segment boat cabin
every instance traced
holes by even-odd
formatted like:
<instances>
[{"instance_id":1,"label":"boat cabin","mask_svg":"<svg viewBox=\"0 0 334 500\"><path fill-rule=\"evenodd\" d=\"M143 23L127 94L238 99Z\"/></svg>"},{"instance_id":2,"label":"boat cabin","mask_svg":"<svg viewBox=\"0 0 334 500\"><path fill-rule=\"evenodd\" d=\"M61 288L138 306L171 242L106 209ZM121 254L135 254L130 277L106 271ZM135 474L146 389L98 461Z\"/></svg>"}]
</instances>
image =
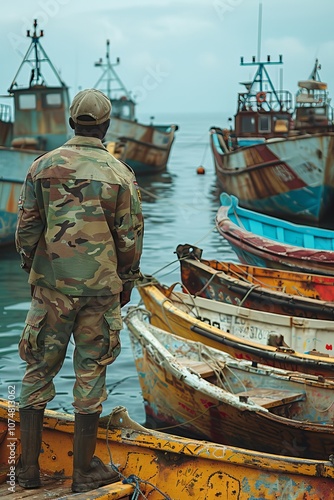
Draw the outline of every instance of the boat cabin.
<instances>
[{"instance_id":1,"label":"boat cabin","mask_svg":"<svg viewBox=\"0 0 334 500\"><path fill-rule=\"evenodd\" d=\"M333 109L330 104L330 100L327 88L327 84L320 80L319 72L320 66L317 59L316 59L314 68L308 80L300 81L298 83L299 90L296 95L295 118L295 129L302 132L313 133L331 129L333 124Z\"/></svg>"},{"instance_id":2,"label":"boat cabin","mask_svg":"<svg viewBox=\"0 0 334 500\"><path fill-rule=\"evenodd\" d=\"M49 87L41 85L37 85L22 89L11 89L14 96L14 102L15 118L13 126L13 139L11 145L18 148L29 149L44 150L48 151L57 147L66 141L69 133L68 116L69 103L67 87Z\"/></svg>"},{"instance_id":3,"label":"boat cabin","mask_svg":"<svg viewBox=\"0 0 334 500\"><path fill-rule=\"evenodd\" d=\"M238 93L237 112L234 118L234 133L231 139L235 147L240 147L257 144L272 138L287 137L291 128L292 118L292 96L290 92L283 90L276 90L273 85L266 69L264 65L273 64L282 64L282 59L281 55L279 62L271 62L269 56L267 62L256 62L254 56L251 63L245 63L241 57L241 65L257 65L258 68L254 78L251 82L241 82L246 88L245 92Z\"/></svg>"},{"instance_id":4,"label":"boat cabin","mask_svg":"<svg viewBox=\"0 0 334 500\"><path fill-rule=\"evenodd\" d=\"M112 110L112 116L123 119L128 120L135 121L135 102L130 98L123 96L119 98L111 98Z\"/></svg>"}]
</instances>

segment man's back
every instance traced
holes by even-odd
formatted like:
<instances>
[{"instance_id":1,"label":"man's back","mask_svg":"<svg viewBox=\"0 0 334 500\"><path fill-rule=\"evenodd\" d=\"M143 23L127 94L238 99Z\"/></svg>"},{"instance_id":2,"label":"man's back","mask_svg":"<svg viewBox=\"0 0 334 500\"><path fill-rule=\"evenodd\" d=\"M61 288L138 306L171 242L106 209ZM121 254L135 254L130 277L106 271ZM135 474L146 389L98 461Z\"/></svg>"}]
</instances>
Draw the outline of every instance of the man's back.
<instances>
[{"instance_id":1,"label":"man's back","mask_svg":"<svg viewBox=\"0 0 334 500\"><path fill-rule=\"evenodd\" d=\"M50 288L56 288L69 295L108 295L118 293L122 286L117 271L118 251L115 245L119 239L117 232L123 225L128 238L133 232L132 226L140 224L135 215L141 216L140 203L134 187L135 178L128 168L108 153L99 139L76 136L62 147L46 154L36 160L30 169L31 183L45 230L38 243L30 276L31 283ZM24 241L24 224L21 223L20 246L30 244ZM26 206L30 207L29 198L29 189L26 189ZM34 239L34 232L30 230L26 237ZM24 211L29 221L29 208ZM129 213L133 213L133 220L129 220Z\"/></svg>"}]
</instances>

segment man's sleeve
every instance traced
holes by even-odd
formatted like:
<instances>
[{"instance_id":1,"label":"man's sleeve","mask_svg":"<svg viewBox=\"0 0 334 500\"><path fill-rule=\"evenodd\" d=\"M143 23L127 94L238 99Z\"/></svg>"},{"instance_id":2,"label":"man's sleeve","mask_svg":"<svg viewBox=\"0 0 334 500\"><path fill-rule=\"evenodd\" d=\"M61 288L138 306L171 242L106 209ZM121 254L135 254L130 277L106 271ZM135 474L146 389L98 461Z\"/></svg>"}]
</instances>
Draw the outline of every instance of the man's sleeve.
<instances>
[{"instance_id":1,"label":"man's sleeve","mask_svg":"<svg viewBox=\"0 0 334 500\"><path fill-rule=\"evenodd\" d=\"M34 185L30 173L28 174L22 188L18 208L18 218L15 237L16 248L21 257L21 267L28 272L30 272L35 251L39 240L44 228L44 222L42 221L34 191Z\"/></svg>"},{"instance_id":2,"label":"man's sleeve","mask_svg":"<svg viewBox=\"0 0 334 500\"><path fill-rule=\"evenodd\" d=\"M133 289L134 281L140 277L140 260L142 252L143 243L144 225L141 203L140 191L134 177L129 185L120 189L117 202L117 207L115 217L115 230L113 235L115 240L117 250L118 262L118 267L117 272L123 283L123 290L126 291Z\"/></svg>"}]
</instances>

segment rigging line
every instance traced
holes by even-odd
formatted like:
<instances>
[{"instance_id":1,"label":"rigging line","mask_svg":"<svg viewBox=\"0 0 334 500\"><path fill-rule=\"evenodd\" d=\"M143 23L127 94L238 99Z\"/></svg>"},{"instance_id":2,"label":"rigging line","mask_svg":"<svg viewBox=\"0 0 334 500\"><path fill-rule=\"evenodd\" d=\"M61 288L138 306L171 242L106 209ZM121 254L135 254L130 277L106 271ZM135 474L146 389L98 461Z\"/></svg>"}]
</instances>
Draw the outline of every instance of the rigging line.
<instances>
[{"instance_id":1,"label":"rigging line","mask_svg":"<svg viewBox=\"0 0 334 500\"><path fill-rule=\"evenodd\" d=\"M204 149L204 151L201 163L203 165L205 159L205 155L206 156L209 144L207 142Z\"/></svg>"},{"instance_id":2,"label":"rigging line","mask_svg":"<svg viewBox=\"0 0 334 500\"><path fill-rule=\"evenodd\" d=\"M141 191L151 197L156 199L160 199L160 197L156 195L153 193L152 193L148 190L139 185L140 191Z\"/></svg>"},{"instance_id":3,"label":"rigging line","mask_svg":"<svg viewBox=\"0 0 334 500\"><path fill-rule=\"evenodd\" d=\"M183 257L181 258L175 259L172 261L163 266L154 272L153 271L153 276L157 275L158 274L165 269L181 260L185 259L188 257ZM197 240L194 244L194 246L196 246L208 237L212 232L216 231L216 227L214 225L201 239ZM178 268L175 268L164 275L164 276L169 274L174 271ZM137 287L144 286L146 285L144 284L136 284Z\"/></svg>"},{"instance_id":4,"label":"rigging line","mask_svg":"<svg viewBox=\"0 0 334 500\"><path fill-rule=\"evenodd\" d=\"M160 427L155 430L160 431L158 432L163 431L175 428L182 428L187 424L197 420L214 408L218 408L222 403L220 402L218 403L213 405L206 409L205 410L194 417L190 419L185 419L183 423L173 425L173 426L164 427Z\"/></svg>"}]
</instances>

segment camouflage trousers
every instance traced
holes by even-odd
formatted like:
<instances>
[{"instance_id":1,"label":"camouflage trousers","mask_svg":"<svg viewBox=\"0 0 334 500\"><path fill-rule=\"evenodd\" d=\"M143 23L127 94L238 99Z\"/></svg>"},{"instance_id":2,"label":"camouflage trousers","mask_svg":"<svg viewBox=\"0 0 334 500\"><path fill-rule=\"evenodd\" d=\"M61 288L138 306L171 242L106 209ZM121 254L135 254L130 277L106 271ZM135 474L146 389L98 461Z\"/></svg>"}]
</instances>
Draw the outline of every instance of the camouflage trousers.
<instances>
[{"instance_id":1,"label":"camouflage trousers","mask_svg":"<svg viewBox=\"0 0 334 500\"><path fill-rule=\"evenodd\" d=\"M119 354L121 349L119 333L122 327L122 323L119 294L110 296L90 297L75 297L65 295L57 291L39 287L35 287L30 309L27 315L26 322L19 344L19 353L21 358L27 362L26 370L23 378L20 399L20 408L31 408L40 409L45 408L46 404L54 398L56 393L53 380L63 365L67 349L72 333L75 345L73 360L75 379L73 390L74 406L75 412L84 413L94 413L102 411L102 402L107 399L106 384L106 366L114 361Z\"/></svg>"}]
</instances>

